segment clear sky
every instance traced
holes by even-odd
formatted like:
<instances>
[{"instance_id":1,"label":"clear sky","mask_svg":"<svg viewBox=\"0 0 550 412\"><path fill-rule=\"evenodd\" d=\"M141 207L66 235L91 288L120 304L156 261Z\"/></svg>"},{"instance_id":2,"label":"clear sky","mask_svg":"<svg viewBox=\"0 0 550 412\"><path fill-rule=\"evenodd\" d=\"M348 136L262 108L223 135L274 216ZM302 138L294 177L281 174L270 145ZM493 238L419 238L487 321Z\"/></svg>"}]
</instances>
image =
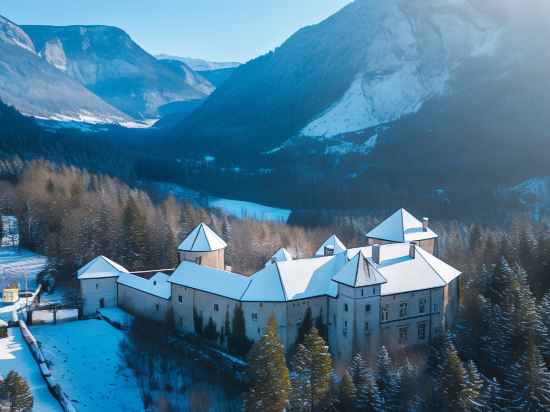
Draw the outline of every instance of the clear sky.
<instances>
[{"instance_id":1,"label":"clear sky","mask_svg":"<svg viewBox=\"0 0 550 412\"><path fill-rule=\"evenodd\" d=\"M163 53L202 58L219 61L246 61L275 48L301 27L317 23L352 1L349 0L77 0L0 0L0 14L19 24L69 25L74 24L100 24L116 26L125 30L146 50L153 54Z\"/></svg>"}]
</instances>

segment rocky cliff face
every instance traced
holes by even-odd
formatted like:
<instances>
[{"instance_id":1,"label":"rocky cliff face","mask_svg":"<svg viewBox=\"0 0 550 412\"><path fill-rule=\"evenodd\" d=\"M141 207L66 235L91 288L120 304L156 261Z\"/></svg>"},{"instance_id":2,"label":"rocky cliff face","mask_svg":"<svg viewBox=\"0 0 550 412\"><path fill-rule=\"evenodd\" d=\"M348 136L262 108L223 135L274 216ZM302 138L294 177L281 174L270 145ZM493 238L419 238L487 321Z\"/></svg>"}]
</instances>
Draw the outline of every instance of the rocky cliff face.
<instances>
[{"instance_id":1,"label":"rocky cliff face","mask_svg":"<svg viewBox=\"0 0 550 412\"><path fill-rule=\"evenodd\" d=\"M47 58L52 64L40 57L32 40L23 29L0 15L0 99L6 103L15 107L24 114L48 119L84 121L94 123L124 123L130 121L130 117L110 105L95 95L78 82L71 78L57 68L63 66L64 60L53 44L46 49Z\"/></svg>"},{"instance_id":2,"label":"rocky cliff face","mask_svg":"<svg viewBox=\"0 0 550 412\"><path fill-rule=\"evenodd\" d=\"M21 26L34 42L38 53L54 66L85 86L112 105L135 118L142 119L158 116L157 108L173 101L184 101L204 98L213 91L213 86L183 63L172 65L160 61L147 53L132 40L128 34L118 28L103 26L73 26L63 27L41 26Z\"/></svg>"}]
</instances>

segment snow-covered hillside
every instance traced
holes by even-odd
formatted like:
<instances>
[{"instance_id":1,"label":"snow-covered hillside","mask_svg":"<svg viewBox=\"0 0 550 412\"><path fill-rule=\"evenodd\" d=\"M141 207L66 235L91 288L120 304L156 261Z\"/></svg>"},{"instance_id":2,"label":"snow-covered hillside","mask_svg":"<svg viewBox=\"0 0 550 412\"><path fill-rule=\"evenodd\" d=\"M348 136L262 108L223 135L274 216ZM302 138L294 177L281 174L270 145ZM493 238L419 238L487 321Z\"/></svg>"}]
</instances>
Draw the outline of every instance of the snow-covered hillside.
<instances>
[{"instance_id":1,"label":"snow-covered hillside","mask_svg":"<svg viewBox=\"0 0 550 412\"><path fill-rule=\"evenodd\" d=\"M499 31L494 21L488 18L472 7L469 0L408 2L390 0L382 2L373 2L369 14L370 33L365 40L366 56L364 66L342 98L302 130L303 135L329 137L374 127L394 121L405 115L418 111L425 100L449 91L454 71L467 59L493 53L498 42Z\"/></svg>"},{"instance_id":2,"label":"snow-covered hillside","mask_svg":"<svg viewBox=\"0 0 550 412\"><path fill-rule=\"evenodd\" d=\"M187 65L192 69L196 71L207 71L238 67L242 63L234 62L220 62L210 61L202 59L189 57L184 57L176 56L165 54L160 54L155 56L162 60L175 60L183 62Z\"/></svg>"}]
</instances>

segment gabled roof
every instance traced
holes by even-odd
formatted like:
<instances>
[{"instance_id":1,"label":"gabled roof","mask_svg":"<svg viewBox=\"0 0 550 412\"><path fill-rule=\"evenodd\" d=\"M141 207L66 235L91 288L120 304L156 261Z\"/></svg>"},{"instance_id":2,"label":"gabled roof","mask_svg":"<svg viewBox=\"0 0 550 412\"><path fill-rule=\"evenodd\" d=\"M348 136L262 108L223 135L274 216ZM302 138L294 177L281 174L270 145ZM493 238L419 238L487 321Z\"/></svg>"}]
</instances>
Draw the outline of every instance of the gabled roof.
<instances>
[{"instance_id":1,"label":"gabled roof","mask_svg":"<svg viewBox=\"0 0 550 412\"><path fill-rule=\"evenodd\" d=\"M382 296L435 288L446 286L449 282L458 276L460 272L441 261L418 246L415 246L415 258L409 256L410 248L410 243L395 243L380 245L380 263L375 263L372 258L372 246L349 250L347 255L354 256L361 252L368 258L369 262L388 282L381 285L381 292Z\"/></svg>"},{"instance_id":2,"label":"gabled roof","mask_svg":"<svg viewBox=\"0 0 550 412\"><path fill-rule=\"evenodd\" d=\"M162 272L157 272L154 276L149 279L143 278L134 274L124 273L119 276L117 280L117 283L133 288L164 299L170 299L171 295L171 289L170 284L168 281L170 277Z\"/></svg>"},{"instance_id":3,"label":"gabled roof","mask_svg":"<svg viewBox=\"0 0 550 412\"><path fill-rule=\"evenodd\" d=\"M235 273L203 266L187 261L183 261L171 276L169 282L180 285L230 298L235 300L239 300L248 286L250 281L249 277Z\"/></svg>"},{"instance_id":4,"label":"gabled roof","mask_svg":"<svg viewBox=\"0 0 550 412\"><path fill-rule=\"evenodd\" d=\"M363 253L363 251L359 251L352 259L347 262L337 274L337 275L332 278L335 282L341 283L353 287L363 287L386 283L386 279L380 274L368 260Z\"/></svg>"},{"instance_id":5,"label":"gabled roof","mask_svg":"<svg viewBox=\"0 0 550 412\"><path fill-rule=\"evenodd\" d=\"M270 261L278 261L276 262L284 261L288 261L293 260L293 258L291 254L284 248L280 248L271 258Z\"/></svg>"},{"instance_id":6,"label":"gabled roof","mask_svg":"<svg viewBox=\"0 0 550 412\"><path fill-rule=\"evenodd\" d=\"M77 278L79 279L107 278L110 277L117 277L124 273L129 273L127 269L115 262L109 259L104 256L98 256L77 271Z\"/></svg>"},{"instance_id":7,"label":"gabled roof","mask_svg":"<svg viewBox=\"0 0 550 412\"><path fill-rule=\"evenodd\" d=\"M268 265L258 272L251 276L251 282L241 300L246 301L263 301L280 302L311 298L325 295L336 296L337 290L336 283L332 282L331 278L335 272L346 260L345 254L340 254L335 256L331 256L278 262Z\"/></svg>"},{"instance_id":8,"label":"gabled roof","mask_svg":"<svg viewBox=\"0 0 550 412\"><path fill-rule=\"evenodd\" d=\"M346 247L345 246L336 235L333 235L327 239L320 247L315 254L315 256L324 256L324 252L325 248L327 248L333 250L333 254L337 254L346 251Z\"/></svg>"},{"instance_id":9,"label":"gabled roof","mask_svg":"<svg viewBox=\"0 0 550 412\"><path fill-rule=\"evenodd\" d=\"M199 252L207 252L219 250L228 247L224 240L220 238L217 234L204 223L201 223L192 231L187 236L178 247L178 250L182 251Z\"/></svg>"},{"instance_id":10,"label":"gabled roof","mask_svg":"<svg viewBox=\"0 0 550 412\"><path fill-rule=\"evenodd\" d=\"M406 210L401 208L369 232L367 233L367 237L382 240L394 242L408 242L435 238L438 235L429 228L424 230L422 222L415 217Z\"/></svg>"}]
</instances>

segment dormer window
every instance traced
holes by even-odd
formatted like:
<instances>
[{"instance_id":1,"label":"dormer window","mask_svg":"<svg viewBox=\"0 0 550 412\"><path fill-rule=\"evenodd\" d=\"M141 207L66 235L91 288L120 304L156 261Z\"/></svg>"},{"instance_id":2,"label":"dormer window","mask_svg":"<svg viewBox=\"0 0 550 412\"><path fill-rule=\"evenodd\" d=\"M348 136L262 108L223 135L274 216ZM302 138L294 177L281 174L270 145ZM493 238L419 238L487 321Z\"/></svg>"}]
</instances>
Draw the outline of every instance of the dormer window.
<instances>
[{"instance_id":1,"label":"dormer window","mask_svg":"<svg viewBox=\"0 0 550 412\"><path fill-rule=\"evenodd\" d=\"M332 256L334 253L334 249L330 247L324 247L324 256Z\"/></svg>"}]
</instances>

